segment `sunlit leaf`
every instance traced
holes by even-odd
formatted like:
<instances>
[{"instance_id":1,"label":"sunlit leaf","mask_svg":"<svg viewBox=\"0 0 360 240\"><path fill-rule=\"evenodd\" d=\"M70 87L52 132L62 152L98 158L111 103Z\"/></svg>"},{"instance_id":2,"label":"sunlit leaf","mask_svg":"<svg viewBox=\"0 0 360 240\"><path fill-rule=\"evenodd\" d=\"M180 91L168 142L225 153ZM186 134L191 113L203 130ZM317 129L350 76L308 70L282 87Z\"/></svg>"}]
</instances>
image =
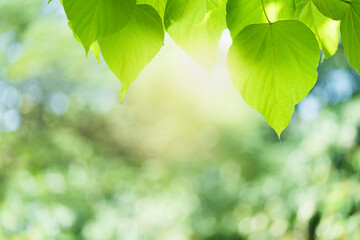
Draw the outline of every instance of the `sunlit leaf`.
<instances>
[{"instance_id":1,"label":"sunlit leaf","mask_svg":"<svg viewBox=\"0 0 360 240\"><path fill-rule=\"evenodd\" d=\"M315 37L311 30L302 23L294 20L276 22L272 24L261 24L251 25L243 29L235 39L233 44L229 51L228 64L229 69L234 85L240 92L245 102L262 114L266 120L279 136L289 123L294 110L294 106L302 100L312 88L316 82L317 78L317 69L320 53L318 45Z\"/></svg>"},{"instance_id":2,"label":"sunlit leaf","mask_svg":"<svg viewBox=\"0 0 360 240\"><path fill-rule=\"evenodd\" d=\"M63 4L65 12L74 32L76 33L87 53L92 43L100 38L116 32L125 26L129 21L135 8L136 0L63 0Z\"/></svg>"},{"instance_id":3,"label":"sunlit leaf","mask_svg":"<svg viewBox=\"0 0 360 240\"><path fill-rule=\"evenodd\" d=\"M332 56L337 50L339 42L339 31L340 23L339 21L335 21L325 16L321 13L319 11L315 6L312 1L306 0L296 0L296 15L299 21L301 21L307 25L313 32L317 38L320 48L323 49L326 58Z\"/></svg>"},{"instance_id":4,"label":"sunlit leaf","mask_svg":"<svg viewBox=\"0 0 360 240\"><path fill-rule=\"evenodd\" d=\"M346 55L349 60L350 65L356 69L360 74L360 0L353 0L353 2L348 5L348 9L344 17L341 22L341 33L342 41Z\"/></svg>"},{"instance_id":5,"label":"sunlit leaf","mask_svg":"<svg viewBox=\"0 0 360 240\"><path fill-rule=\"evenodd\" d=\"M120 80L122 84L121 93L121 97L122 101L130 85L137 77L143 69L155 56L163 45L164 35L162 22L160 17L155 9L148 5L137 5L133 15L127 26L122 29L118 32L102 39L99 42L102 54L106 62L112 71Z\"/></svg>"},{"instance_id":6,"label":"sunlit leaf","mask_svg":"<svg viewBox=\"0 0 360 240\"><path fill-rule=\"evenodd\" d=\"M168 0L164 19L166 30L178 45L186 51L189 55L202 64L209 70L212 69L216 61L216 54L219 41L222 33L226 28L226 10L225 8L226 0Z\"/></svg>"},{"instance_id":7,"label":"sunlit leaf","mask_svg":"<svg viewBox=\"0 0 360 240\"><path fill-rule=\"evenodd\" d=\"M240 32L243 28L251 24L266 23L267 21L262 6L262 0L228 0L227 7L227 25L230 31L232 38L235 38ZM269 19L273 22L280 20L290 19L293 18L294 13L295 9L293 0L264 0L264 5Z\"/></svg>"}]
</instances>

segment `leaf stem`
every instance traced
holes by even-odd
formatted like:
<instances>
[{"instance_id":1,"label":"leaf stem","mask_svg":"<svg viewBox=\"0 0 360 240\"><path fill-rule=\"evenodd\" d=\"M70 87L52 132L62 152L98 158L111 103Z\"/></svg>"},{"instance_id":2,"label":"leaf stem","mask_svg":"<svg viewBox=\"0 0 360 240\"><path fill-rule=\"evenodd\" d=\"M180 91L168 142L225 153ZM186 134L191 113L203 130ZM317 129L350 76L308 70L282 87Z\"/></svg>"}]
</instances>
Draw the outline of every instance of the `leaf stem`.
<instances>
[{"instance_id":1,"label":"leaf stem","mask_svg":"<svg viewBox=\"0 0 360 240\"><path fill-rule=\"evenodd\" d=\"M262 4L262 9L263 7L264 14L269 24L271 25L272 23L268 17L265 9L264 0L261 0Z\"/></svg>"}]
</instances>

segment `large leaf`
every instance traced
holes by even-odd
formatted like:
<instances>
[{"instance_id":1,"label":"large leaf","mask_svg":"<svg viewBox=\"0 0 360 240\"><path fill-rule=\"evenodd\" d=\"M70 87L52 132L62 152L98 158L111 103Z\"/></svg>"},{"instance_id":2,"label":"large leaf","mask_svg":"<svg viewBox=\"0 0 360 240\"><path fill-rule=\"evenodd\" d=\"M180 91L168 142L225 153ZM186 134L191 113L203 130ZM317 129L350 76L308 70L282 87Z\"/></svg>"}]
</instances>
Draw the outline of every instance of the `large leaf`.
<instances>
[{"instance_id":1,"label":"large leaf","mask_svg":"<svg viewBox=\"0 0 360 240\"><path fill-rule=\"evenodd\" d=\"M165 12L164 20L166 29L175 42L189 54L189 55L202 64L208 69L212 69L216 61L216 54L220 38L222 33L226 28L226 17L225 0L168 0Z\"/></svg>"},{"instance_id":2,"label":"large leaf","mask_svg":"<svg viewBox=\"0 0 360 240\"><path fill-rule=\"evenodd\" d=\"M346 2L351 2L351 0L312 0L320 12L326 16L335 20L341 20L345 14L348 7L348 3Z\"/></svg>"},{"instance_id":3,"label":"large leaf","mask_svg":"<svg viewBox=\"0 0 360 240\"><path fill-rule=\"evenodd\" d=\"M100 38L116 32L125 26L129 21L135 8L136 0L62 0L65 12L73 30L79 38L87 53L91 44Z\"/></svg>"},{"instance_id":4,"label":"large leaf","mask_svg":"<svg viewBox=\"0 0 360 240\"><path fill-rule=\"evenodd\" d=\"M262 114L271 127L275 130L279 137L282 131L286 128L290 121L294 110L294 106L304 98L312 88L316 82L317 78L317 68L320 55L320 51L315 37L311 30L302 23L294 20L288 20L272 23L274 24L259 24L247 26L239 33L229 51L228 61L228 65L232 80L235 86L240 92L245 102Z\"/></svg>"},{"instance_id":5,"label":"large leaf","mask_svg":"<svg viewBox=\"0 0 360 240\"><path fill-rule=\"evenodd\" d=\"M243 28L251 24L263 23L267 22L262 6L262 0L228 0L227 7L227 25L230 31L232 38L235 38L240 32ZM263 0L266 11L270 21L274 22L279 20L292 19L295 11L294 4L293 0Z\"/></svg>"},{"instance_id":6,"label":"large leaf","mask_svg":"<svg viewBox=\"0 0 360 240\"><path fill-rule=\"evenodd\" d=\"M143 69L155 56L163 45L164 35L162 20L155 9L148 5L137 5L134 14L126 27L122 28L119 32L101 39L99 41L101 52L106 62L112 71L120 80L122 84L121 93L121 100L123 100L124 96L130 85L137 77Z\"/></svg>"},{"instance_id":7,"label":"large leaf","mask_svg":"<svg viewBox=\"0 0 360 240\"><path fill-rule=\"evenodd\" d=\"M146 4L150 5L155 9L157 10L161 18L165 17L164 16L165 9L167 1L168 0L137 0L137 4Z\"/></svg>"},{"instance_id":8,"label":"large leaf","mask_svg":"<svg viewBox=\"0 0 360 240\"><path fill-rule=\"evenodd\" d=\"M298 20L306 24L313 32L315 34L318 41L319 45L323 50L326 58L332 56L337 50L339 42L339 31L340 23L339 21L335 21L323 15L315 6L311 0L296 0L296 15Z\"/></svg>"},{"instance_id":9,"label":"large leaf","mask_svg":"<svg viewBox=\"0 0 360 240\"><path fill-rule=\"evenodd\" d=\"M360 0L353 0L353 2L348 5L348 9L344 17L341 22L341 37L345 52L346 55L349 60L350 65L353 66L360 74Z\"/></svg>"}]
</instances>

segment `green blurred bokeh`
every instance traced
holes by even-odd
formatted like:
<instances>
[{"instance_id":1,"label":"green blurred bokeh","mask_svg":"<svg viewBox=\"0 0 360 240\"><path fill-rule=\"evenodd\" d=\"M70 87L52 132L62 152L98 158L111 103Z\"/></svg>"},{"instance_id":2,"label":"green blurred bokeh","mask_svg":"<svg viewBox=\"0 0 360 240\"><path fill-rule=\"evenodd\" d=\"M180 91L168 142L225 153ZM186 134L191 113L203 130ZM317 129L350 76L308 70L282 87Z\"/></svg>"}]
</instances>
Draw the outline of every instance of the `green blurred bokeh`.
<instances>
[{"instance_id":1,"label":"green blurred bokeh","mask_svg":"<svg viewBox=\"0 0 360 240\"><path fill-rule=\"evenodd\" d=\"M209 73L191 59L167 36L163 49L132 85L122 105L119 96L120 84L101 59L99 66L93 56L86 57L82 47L73 37L59 2L55 1L48 5L46 0L0 0L0 239L29 240L47 239L126 240L146 239L167 240L222 240L313 239L330 240L337 239L360 240L360 77L348 64L341 47L336 55L320 64L318 83L306 99L298 105L293 120L280 141L261 116L245 104L233 86L226 70L226 53L231 42L228 31L224 33L219 49L219 60L213 72Z\"/></svg>"}]
</instances>

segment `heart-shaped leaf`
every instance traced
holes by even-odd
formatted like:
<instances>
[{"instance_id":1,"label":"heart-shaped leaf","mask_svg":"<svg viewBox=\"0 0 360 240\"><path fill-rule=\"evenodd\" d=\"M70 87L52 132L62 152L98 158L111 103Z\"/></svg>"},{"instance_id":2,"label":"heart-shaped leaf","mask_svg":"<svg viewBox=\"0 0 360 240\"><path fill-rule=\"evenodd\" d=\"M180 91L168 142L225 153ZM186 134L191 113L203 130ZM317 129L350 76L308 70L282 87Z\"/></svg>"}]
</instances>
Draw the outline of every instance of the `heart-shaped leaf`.
<instances>
[{"instance_id":1,"label":"heart-shaped leaf","mask_svg":"<svg viewBox=\"0 0 360 240\"><path fill-rule=\"evenodd\" d=\"M160 17L155 9L149 5L137 5L134 13L127 26L123 28L118 32L101 39L99 42L102 54L111 71L119 78L122 84L121 93L121 102L130 85L137 77L146 65L152 60L162 47L164 39L164 32L162 22Z\"/></svg>"},{"instance_id":2,"label":"heart-shaped leaf","mask_svg":"<svg viewBox=\"0 0 360 240\"><path fill-rule=\"evenodd\" d=\"M290 121L293 113L295 104L299 103L308 93L316 83L317 77L317 68L320 55L320 51L315 37L311 30L302 23L294 20L278 21L271 24L258 24L248 26L241 31L235 39L229 51L228 61L228 65L232 80L235 86L240 92L245 102L262 114L271 127L275 130L279 137L282 131L286 128Z\"/></svg>"}]
</instances>

